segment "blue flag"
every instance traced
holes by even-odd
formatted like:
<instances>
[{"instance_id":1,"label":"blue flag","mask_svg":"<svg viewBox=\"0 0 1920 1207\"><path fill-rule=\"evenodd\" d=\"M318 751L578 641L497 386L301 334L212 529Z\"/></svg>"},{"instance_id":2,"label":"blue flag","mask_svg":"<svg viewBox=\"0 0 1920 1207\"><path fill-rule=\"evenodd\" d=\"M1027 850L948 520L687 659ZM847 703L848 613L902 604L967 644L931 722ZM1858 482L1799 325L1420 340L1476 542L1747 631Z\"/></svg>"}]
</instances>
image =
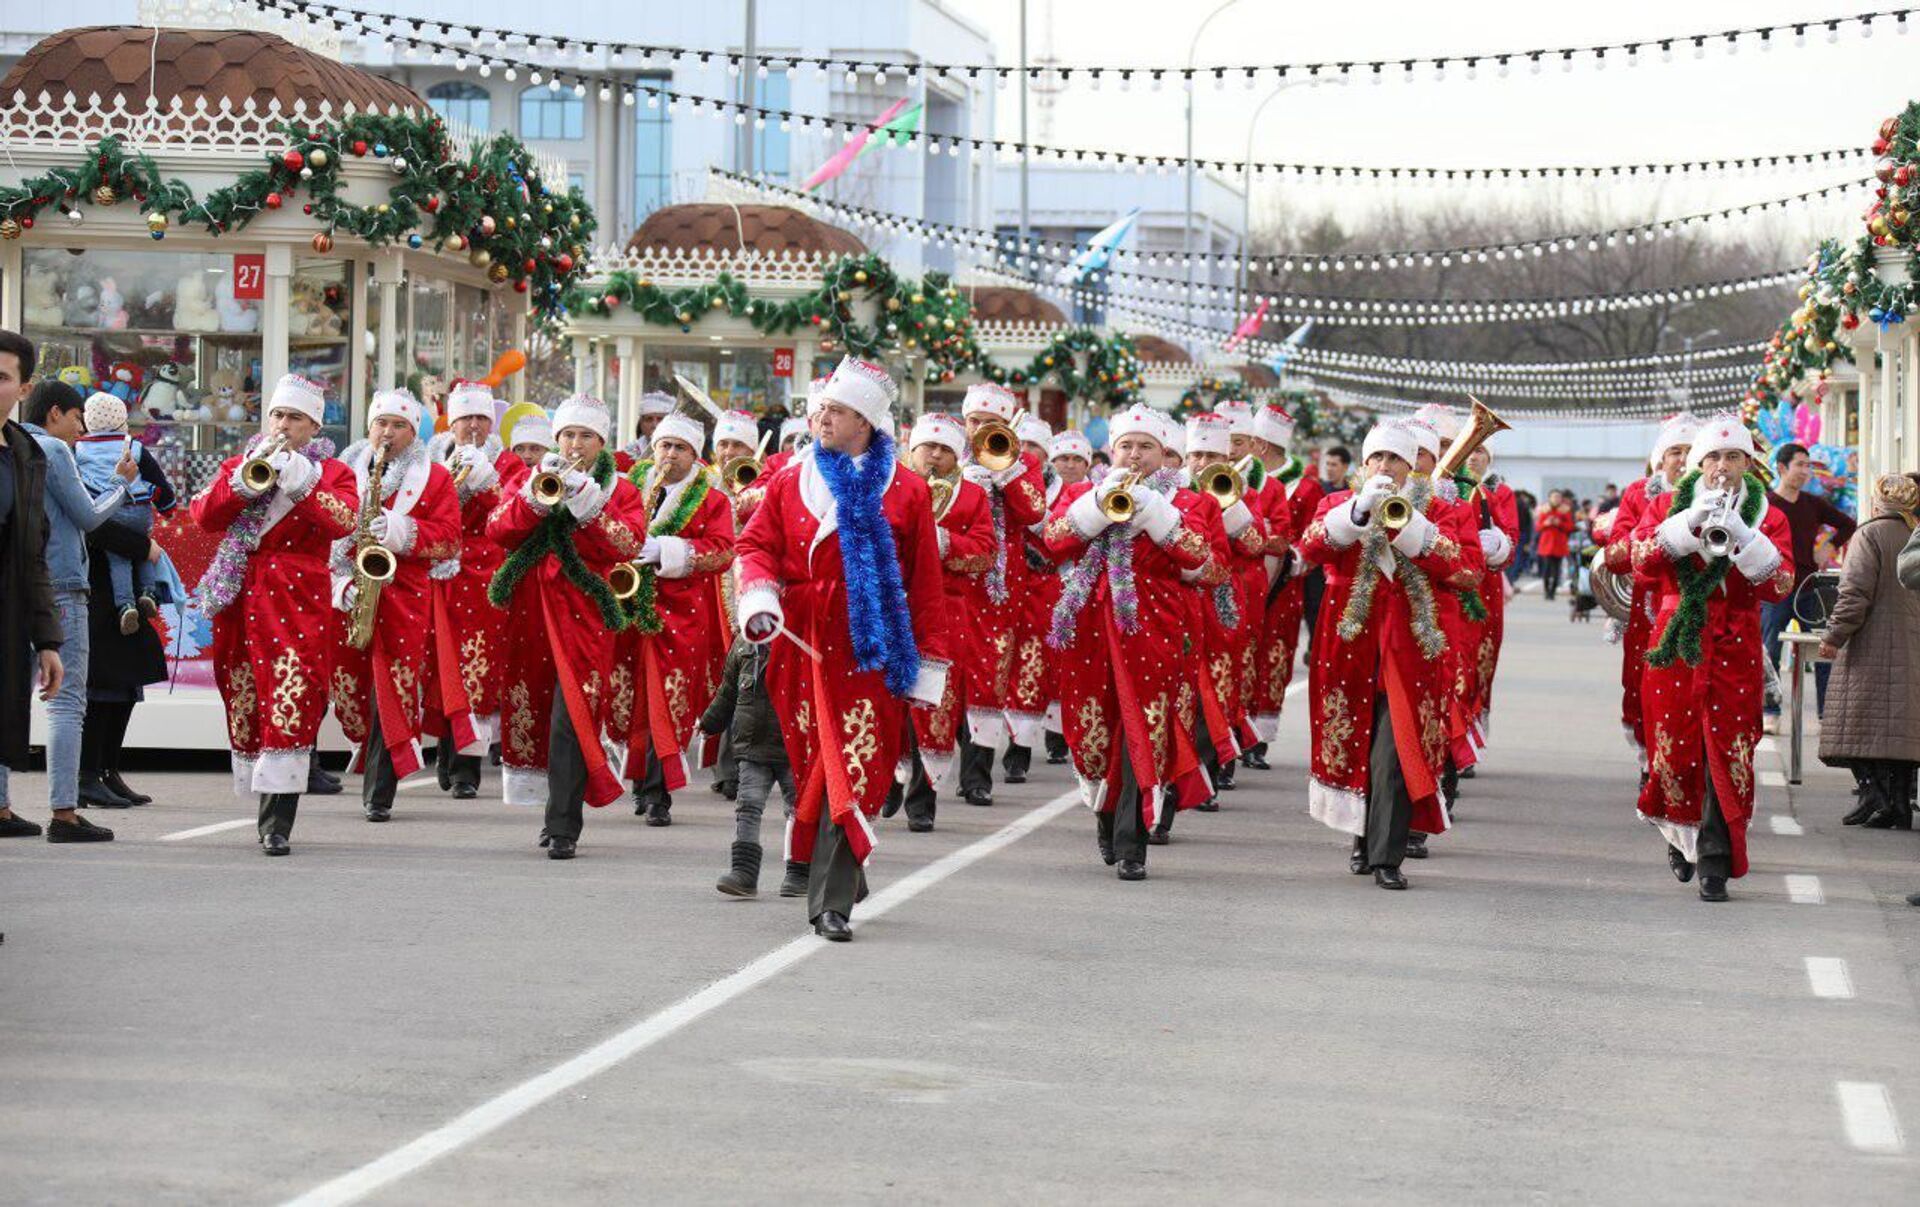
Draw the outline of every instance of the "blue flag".
<instances>
[{"instance_id":1,"label":"blue flag","mask_svg":"<svg viewBox=\"0 0 1920 1207\"><path fill-rule=\"evenodd\" d=\"M1056 278L1059 283L1078 283L1085 280L1089 273L1106 267L1114 251L1131 229L1141 211L1136 207L1091 237L1086 247L1079 252L1070 264L1060 270Z\"/></svg>"}]
</instances>

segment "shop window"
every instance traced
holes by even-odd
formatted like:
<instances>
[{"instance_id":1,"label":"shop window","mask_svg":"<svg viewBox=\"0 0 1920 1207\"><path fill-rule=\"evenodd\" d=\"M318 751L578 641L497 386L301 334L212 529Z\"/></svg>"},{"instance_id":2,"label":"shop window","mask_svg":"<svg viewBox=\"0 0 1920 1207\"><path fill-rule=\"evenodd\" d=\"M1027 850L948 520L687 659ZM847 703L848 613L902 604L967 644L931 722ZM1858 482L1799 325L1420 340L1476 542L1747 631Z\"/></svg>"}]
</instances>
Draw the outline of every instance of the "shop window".
<instances>
[{"instance_id":1,"label":"shop window","mask_svg":"<svg viewBox=\"0 0 1920 1207\"><path fill-rule=\"evenodd\" d=\"M636 119L634 212L636 223L671 200L671 180L670 113L660 98L643 93L645 100L635 106ZM669 79L664 76L642 76L639 82L665 85Z\"/></svg>"},{"instance_id":2,"label":"shop window","mask_svg":"<svg viewBox=\"0 0 1920 1207\"><path fill-rule=\"evenodd\" d=\"M584 137L584 100L565 90L556 91L543 86L534 86L523 90L520 99L520 136L527 140L578 140Z\"/></svg>"},{"instance_id":3,"label":"shop window","mask_svg":"<svg viewBox=\"0 0 1920 1207\"><path fill-rule=\"evenodd\" d=\"M449 81L430 86L426 94L430 107L443 118L462 123L476 131L484 132L492 130L490 93L484 87L465 81Z\"/></svg>"}]
</instances>

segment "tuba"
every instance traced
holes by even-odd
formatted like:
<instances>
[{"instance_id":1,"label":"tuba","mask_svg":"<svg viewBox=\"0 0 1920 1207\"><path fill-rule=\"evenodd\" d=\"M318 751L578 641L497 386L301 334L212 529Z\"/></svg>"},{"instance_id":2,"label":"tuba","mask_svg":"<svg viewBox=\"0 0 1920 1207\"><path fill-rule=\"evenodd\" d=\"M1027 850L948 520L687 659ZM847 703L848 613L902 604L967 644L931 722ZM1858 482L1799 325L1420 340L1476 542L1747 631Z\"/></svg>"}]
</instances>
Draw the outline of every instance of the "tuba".
<instances>
[{"instance_id":1,"label":"tuba","mask_svg":"<svg viewBox=\"0 0 1920 1207\"><path fill-rule=\"evenodd\" d=\"M348 640L352 649L364 651L371 645L375 616L384 585L393 578L397 568L397 559L392 551L374 539L371 532L372 521L381 509L382 485L389 458L388 443L383 441L378 447L369 469L357 523L353 561L353 577L356 593L350 615Z\"/></svg>"},{"instance_id":2,"label":"tuba","mask_svg":"<svg viewBox=\"0 0 1920 1207\"><path fill-rule=\"evenodd\" d=\"M1632 588L1631 575L1616 575L1606 564L1606 546L1595 550L1589 564L1590 578L1594 595L1603 612L1612 619L1624 623L1628 622L1631 616Z\"/></svg>"},{"instance_id":3,"label":"tuba","mask_svg":"<svg viewBox=\"0 0 1920 1207\"><path fill-rule=\"evenodd\" d=\"M1450 477L1464 467L1472 453L1499 431L1510 430L1511 426L1483 403L1469 395L1472 415L1436 463L1432 476L1438 478Z\"/></svg>"},{"instance_id":4,"label":"tuba","mask_svg":"<svg viewBox=\"0 0 1920 1207\"><path fill-rule=\"evenodd\" d=\"M285 436L276 434L256 450L255 455L244 461L240 468L241 480L251 489L258 493L264 493L277 485L278 471L271 463L271 458L288 447L288 441Z\"/></svg>"}]
</instances>

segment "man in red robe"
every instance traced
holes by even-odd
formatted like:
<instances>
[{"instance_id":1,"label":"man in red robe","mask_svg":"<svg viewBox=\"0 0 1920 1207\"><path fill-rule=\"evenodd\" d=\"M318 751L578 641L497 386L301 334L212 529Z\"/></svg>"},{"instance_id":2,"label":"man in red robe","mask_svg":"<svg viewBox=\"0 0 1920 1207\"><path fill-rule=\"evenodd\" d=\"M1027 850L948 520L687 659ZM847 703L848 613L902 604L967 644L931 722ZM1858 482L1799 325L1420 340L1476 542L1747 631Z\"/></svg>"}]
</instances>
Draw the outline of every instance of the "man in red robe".
<instances>
[{"instance_id":1,"label":"man in red robe","mask_svg":"<svg viewBox=\"0 0 1920 1207\"><path fill-rule=\"evenodd\" d=\"M1242 760L1252 769L1267 769L1267 746L1276 737L1285 698L1294 672L1300 635L1306 619L1304 590L1307 570L1297 549L1303 531L1324 496L1318 477L1300 458L1288 452L1296 431L1294 419L1281 407L1269 404L1254 413L1248 449L1263 465L1266 482L1261 495L1268 542L1263 556L1267 584L1261 596L1262 630L1255 651L1254 684L1249 708L1258 743Z\"/></svg>"},{"instance_id":2,"label":"man in red robe","mask_svg":"<svg viewBox=\"0 0 1920 1207\"><path fill-rule=\"evenodd\" d=\"M396 389L375 393L368 410L368 438L349 447L341 456L359 484L357 506L379 501L366 535L394 555L394 573L379 589L369 643L362 649L352 645L349 630L363 590L374 589L356 573L357 533L335 542L333 554L333 599L348 623L336 625L337 645L330 685L331 705L346 735L357 747L353 766L363 774L363 809L368 822L388 822L399 782L422 768L421 724L426 695L434 594L428 571L437 563L459 555L462 513L449 472L430 456L427 442L419 437L425 408L408 390ZM384 469L377 482L372 475L384 457Z\"/></svg>"},{"instance_id":3,"label":"man in red robe","mask_svg":"<svg viewBox=\"0 0 1920 1207\"><path fill-rule=\"evenodd\" d=\"M1478 591L1486 619L1482 622L1478 647L1473 656L1472 678L1475 698L1472 709L1479 741L1489 740L1492 687L1500 650L1504 640L1504 610L1507 586L1505 572L1519 548L1518 510L1514 491L1491 469L1492 453L1485 443L1468 456L1468 471L1478 485L1468 503L1476 510L1480 543L1486 567Z\"/></svg>"},{"instance_id":4,"label":"man in red robe","mask_svg":"<svg viewBox=\"0 0 1920 1207\"><path fill-rule=\"evenodd\" d=\"M1035 414L1020 416L1015 428L1022 455L1040 466L1044 498L1042 518L1020 529L1009 553L1010 593L1016 598L1010 671L1005 699L1005 713L1009 737L1002 764L1007 784L1025 783L1030 768L1033 748L1041 743L1054 693L1052 660L1043 642L1058 595L1058 577L1041 541L1045 512L1063 486L1050 464L1051 427Z\"/></svg>"},{"instance_id":5,"label":"man in red robe","mask_svg":"<svg viewBox=\"0 0 1920 1207\"><path fill-rule=\"evenodd\" d=\"M1790 527L1781 513L1769 507L1763 482L1751 469L1758 462L1751 436L1737 414L1721 414L1703 423L1694 437L1685 474L1672 490L1650 500L1635 530L1633 554L1637 574L1649 584L1656 605L1642 700L1650 773L1640 793L1639 811L1667 840L1670 869L1683 884L1698 872L1703 901L1726 901L1728 881L1747 872L1746 831L1752 816L1755 748L1760 737L1763 682L1760 606L1786 597L1794 583Z\"/></svg>"},{"instance_id":6,"label":"man in red robe","mask_svg":"<svg viewBox=\"0 0 1920 1207\"><path fill-rule=\"evenodd\" d=\"M639 400L635 434L634 438L615 452L616 469L623 474L629 472L634 465L650 458L650 438L660 422L678 410L678 403L673 394L656 390L645 392Z\"/></svg>"},{"instance_id":7,"label":"man in red robe","mask_svg":"<svg viewBox=\"0 0 1920 1207\"><path fill-rule=\"evenodd\" d=\"M1408 885L1400 870L1410 832L1442 833L1448 826L1440 781L1448 752L1446 638L1436 601L1447 580L1463 567L1463 548L1428 512L1435 502L1431 482L1412 476L1420 447L1414 424L1392 419L1373 428L1363 446L1364 483L1358 491L1339 491L1328 497L1303 535L1302 553L1326 570L1326 584L1310 676L1312 767L1309 782L1310 815L1354 839L1348 867L1356 874L1372 872L1377 886L1398 890Z\"/></svg>"},{"instance_id":8,"label":"man in red robe","mask_svg":"<svg viewBox=\"0 0 1920 1207\"><path fill-rule=\"evenodd\" d=\"M716 693L729 642L729 624L722 595L722 574L734 561L735 532L732 501L697 455L705 437L700 422L678 412L661 420L651 434L651 459L636 463L626 478L638 491L647 520L644 542L635 566L640 588L627 605L632 621L616 640L617 660L612 673L612 738L626 749L626 774L634 785L635 811L651 827L671 824L672 793L685 787L689 777L688 744L693 741L700 717Z\"/></svg>"},{"instance_id":9,"label":"man in red robe","mask_svg":"<svg viewBox=\"0 0 1920 1207\"><path fill-rule=\"evenodd\" d=\"M1195 804L1207 796L1206 776L1192 747L1179 734L1180 715L1192 709L1193 679L1188 644L1193 612L1185 575L1204 576L1215 554L1205 532L1189 525L1174 500L1181 473L1167 466L1170 421L1138 404L1110 421L1114 463L1105 476L1062 489L1044 528L1048 552L1067 565L1047 642L1057 652L1062 716L1083 799L1096 814L1098 850L1122 881L1145 879L1146 846L1160 816L1162 786L1171 786L1178 804Z\"/></svg>"},{"instance_id":10,"label":"man in red robe","mask_svg":"<svg viewBox=\"0 0 1920 1207\"><path fill-rule=\"evenodd\" d=\"M574 859L583 824L583 803L602 808L621 796L620 780L601 743L612 690L608 675L615 662L614 636L628 621L606 580L616 563L639 559L644 548L647 517L637 489L617 474L608 443L613 423L603 402L579 395L562 402L552 419L557 449L494 509L487 535L509 552L490 587L489 598L509 613L502 695L503 798L510 805L545 805L545 821L539 842L553 860ZM559 501L549 501L537 491L546 472L560 476Z\"/></svg>"},{"instance_id":11,"label":"man in red robe","mask_svg":"<svg viewBox=\"0 0 1920 1207\"><path fill-rule=\"evenodd\" d=\"M309 760L325 709L334 630L329 597L328 560L333 542L353 532L357 497L353 473L332 455L332 443L318 438L326 408L321 387L290 374L279 381L267 401L267 431L224 462L191 505L192 520L204 531L221 534L220 544L199 589L202 607L213 621L213 670L226 712L236 795L257 798L259 839L265 855L286 855L300 794L307 787ZM271 443L275 483L259 491L241 474L241 466Z\"/></svg>"},{"instance_id":12,"label":"man in red robe","mask_svg":"<svg viewBox=\"0 0 1920 1207\"><path fill-rule=\"evenodd\" d=\"M815 442L774 478L739 542L739 616L742 636L757 643L773 642L766 679L800 789L788 831L788 858L809 863L808 908L815 932L834 942L851 939L850 913L865 888L864 870L876 838L869 818L883 806L904 738L907 702L936 707L943 697L949 658L949 615L928 484L897 461L891 431L898 390L883 368L848 357L838 365L821 393L814 422Z\"/></svg>"},{"instance_id":13,"label":"man in red robe","mask_svg":"<svg viewBox=\"0 0 1920 1207\"><path fill-rule=\"evenodd\" d=\"M1059 489L1049 486L1049 511L1064 487L1087 481L1093 470L1093 449L1084 434L1074 430L1067 430L1054 437L1048 444L1049 465ZM1058 688L1057 654L1050 649L1045 649L1050 674L1047 686L1048 701L1044 728L1048 765L1066 765L1070 759L1065 739ZM1043 523L1039 536L1035 538L1035 548L1047 561L1047 622L1050 627L1052 609L1057 605L1060 587L1060 575L1045 547Z\"/></svg>"}]
</instances>

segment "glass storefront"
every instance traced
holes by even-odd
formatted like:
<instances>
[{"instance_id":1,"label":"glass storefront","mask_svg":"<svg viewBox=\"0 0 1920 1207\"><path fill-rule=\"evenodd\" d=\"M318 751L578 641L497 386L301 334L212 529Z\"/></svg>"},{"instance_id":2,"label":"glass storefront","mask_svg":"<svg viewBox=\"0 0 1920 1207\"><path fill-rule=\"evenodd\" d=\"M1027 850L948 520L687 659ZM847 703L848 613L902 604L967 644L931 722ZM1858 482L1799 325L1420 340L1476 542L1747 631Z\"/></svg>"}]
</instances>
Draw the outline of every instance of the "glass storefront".
<instances>
[{"instance_id":1,"label":"glass storefront","mask_svg":"<svg viewBox=\"0 0 1920 1207\"><path fill-rule=\"evenodd\" d=\"M790 400L797 392L804 399L804 382L796 387L794 377L773 375L773 350L764 348L699 347L695 345L660 347L647 346L642 390L676 393L674 374L678 374L704 388L720 408L745 410L761 416L770 412L787 415Z\"/></svg>"}]
</instances>

